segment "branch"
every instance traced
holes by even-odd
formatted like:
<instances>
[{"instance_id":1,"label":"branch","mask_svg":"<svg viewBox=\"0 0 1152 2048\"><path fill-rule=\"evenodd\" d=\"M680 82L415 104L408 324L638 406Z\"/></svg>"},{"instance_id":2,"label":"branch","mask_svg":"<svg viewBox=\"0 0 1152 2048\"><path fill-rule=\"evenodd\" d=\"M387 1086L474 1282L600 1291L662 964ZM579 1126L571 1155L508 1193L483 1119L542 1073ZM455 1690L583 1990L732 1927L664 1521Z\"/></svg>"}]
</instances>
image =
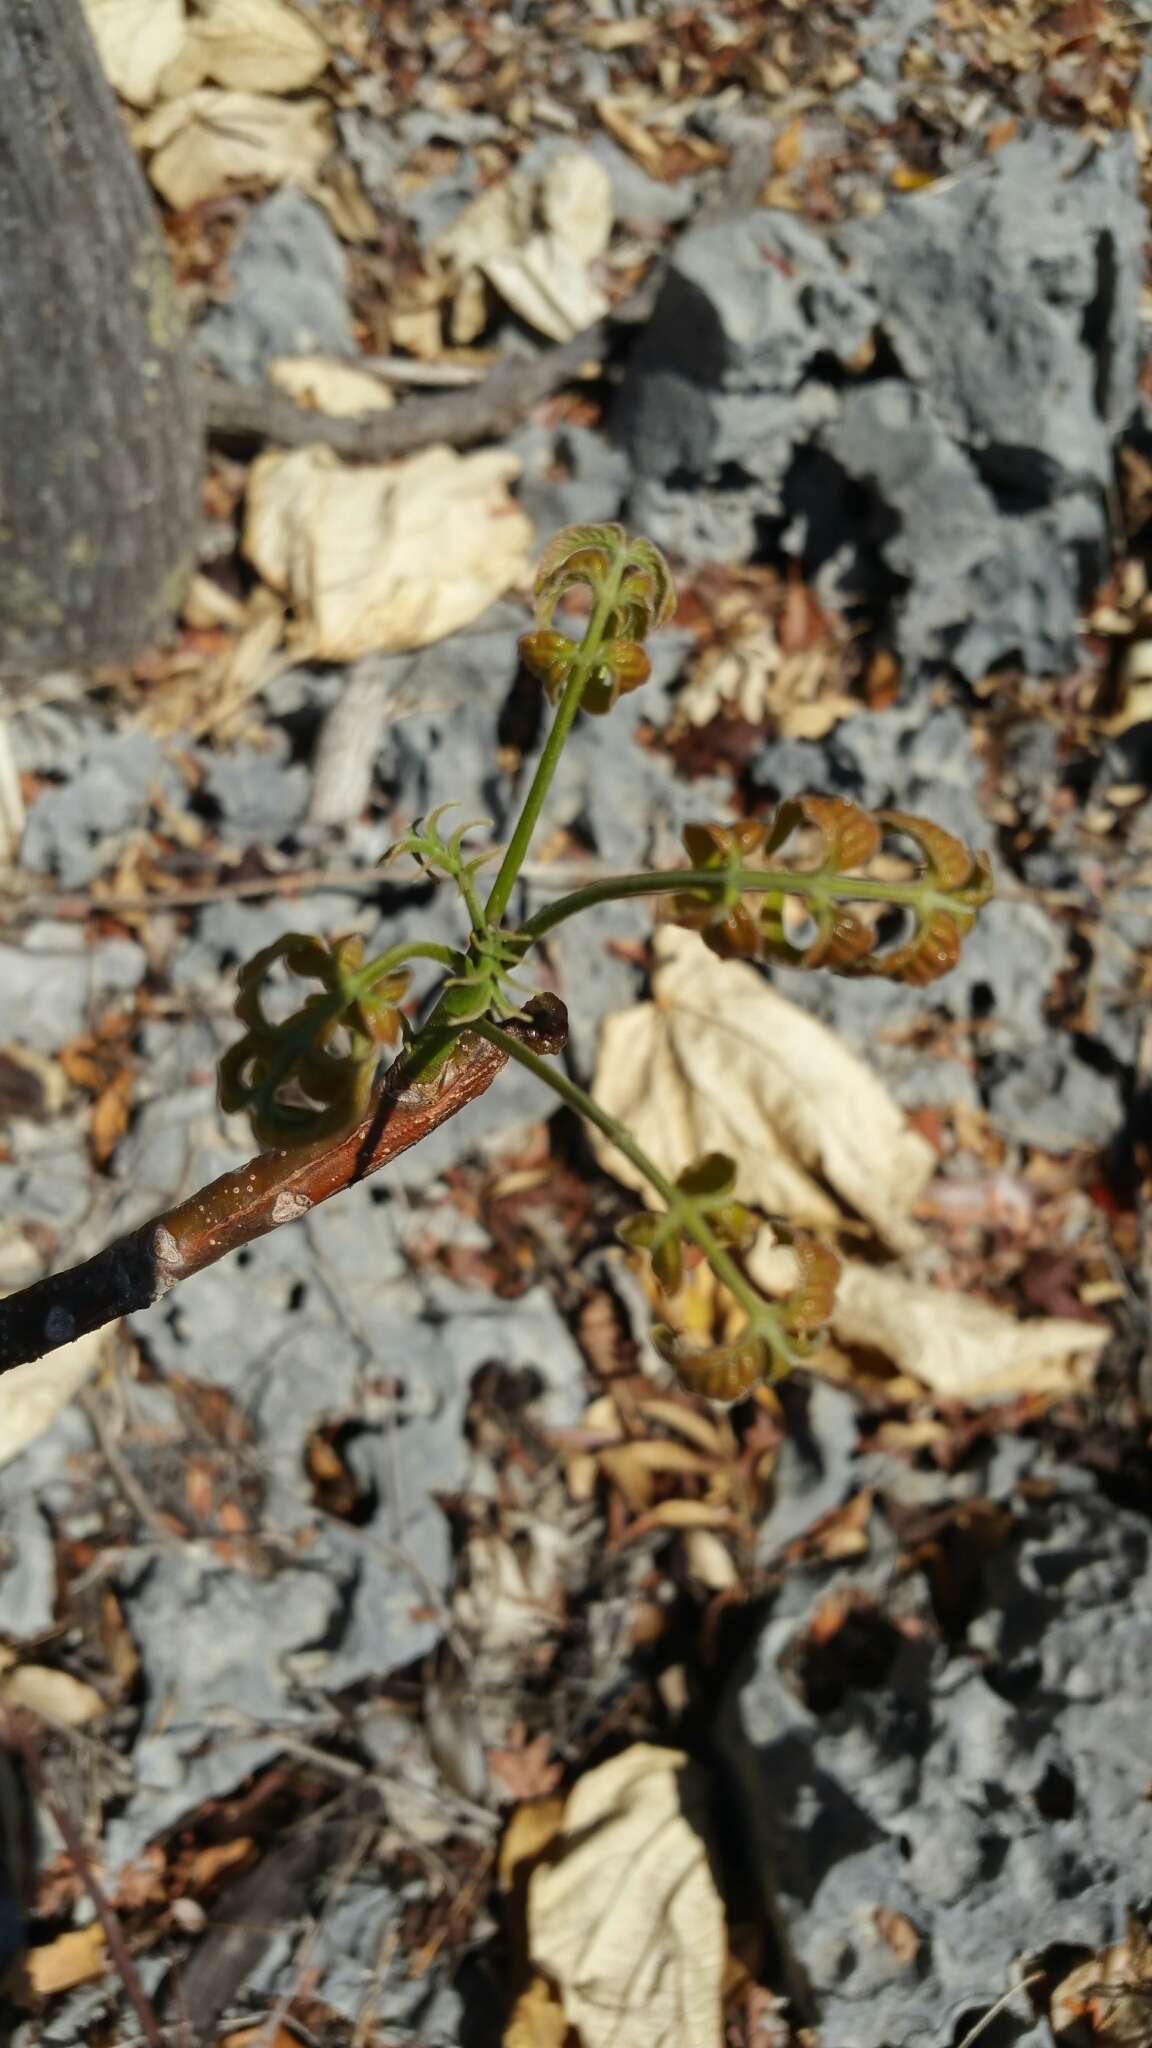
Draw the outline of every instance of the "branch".
<instances>
[{"instance_id":1,"label":"branch","mask_svg":"<svg viewBox=\"0 0 1152 2048\"><path fill-rule=\"evenodd\" d=\"M514 355L500 362L479 382L437 396L404 401L392 411L337 418L299 406L292 398L268 386L242 387L215 375L206 382L207 429L210 443L247 449L268 440L288 448L324 443L345 459L383 462L443 441L459 449L513 434L535 405L609 356L620 332L639 327L649 316L659 288L663 266L655 264L646 278L604 317L569 340L534 356Z\"/></svg>"},{"instance_id":2,"label":"branch","mask_svg":"<svg viewBox=\"0 0 1152 2048\"><path fill-rule=\"evenodd\" d=\"M507 1050L464 1032L451 1059L431 1084L406 1085L409 1061L403 1055L384 1078L371 1115L343 1138L320 1145L265 1152L117 1241L81 1265L50 1276L0 1301L0 1373L29 1362L88 1332L152 1305L181 1281L371 1175L425 1137L487 1091L507 1063ZM543 995L531 999L524 1017L506 1026L509 1037L530 1050L555 1054L566 1042L568 1020L558 997Z\"/></svg>"},{"instance_id":3,"label":"branch","mask_svg":"<svg viewBox=\"0 0 1152 2048\"><path fill-rule=\"evenodd\" d=\"M267 386L243 387L212 377L207 388L208 435L211 443L247 448L267 440L291 448L322 442L346 459L383 462L443 441L459 449L512 434L537 403L580 375L585 364L604 360L614 341L614 323L605 318L571 339L535 357L516 355L498 364L479 384L433 397L408 400L391 411L336 418L298 405L292 398Z\"/></svg>"}]
</instances>

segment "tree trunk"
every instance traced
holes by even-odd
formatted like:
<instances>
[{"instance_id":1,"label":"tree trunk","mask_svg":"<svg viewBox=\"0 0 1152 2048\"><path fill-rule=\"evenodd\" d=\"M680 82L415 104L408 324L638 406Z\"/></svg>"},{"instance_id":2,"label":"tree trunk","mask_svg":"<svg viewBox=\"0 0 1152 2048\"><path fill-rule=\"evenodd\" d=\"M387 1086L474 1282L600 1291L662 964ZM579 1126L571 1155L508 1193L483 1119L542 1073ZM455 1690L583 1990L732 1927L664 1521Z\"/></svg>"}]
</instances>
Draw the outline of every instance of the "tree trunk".
<instances>
[{"instance_id":1,"label":"tree trunk","mask_svg":"<svg viewBox=\"0 0 1152 2048\"><path fill-rule=\"evenodd\" d=\"M77 0L0 0L0 670L25 671L124 659L140 648L172 612L193 562L202 454L200 407L175 284L148 188L137 165Z\"/></svg>"}]
</instances>

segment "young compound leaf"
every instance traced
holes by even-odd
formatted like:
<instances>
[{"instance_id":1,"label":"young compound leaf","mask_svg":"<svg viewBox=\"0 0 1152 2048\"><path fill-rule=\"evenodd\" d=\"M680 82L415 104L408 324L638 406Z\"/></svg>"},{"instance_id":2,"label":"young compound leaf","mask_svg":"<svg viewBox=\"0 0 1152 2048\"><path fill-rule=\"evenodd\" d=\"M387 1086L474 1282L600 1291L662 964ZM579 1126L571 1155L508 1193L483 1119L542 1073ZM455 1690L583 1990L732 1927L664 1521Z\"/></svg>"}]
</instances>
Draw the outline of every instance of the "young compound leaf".
<instances>
[{"instance_id":1,"label":"young compound leaf","mask_svg":"<svg viewBox=\"0 0 1152 2048\"><path fill-rule=\"evenodd\" d=\"M731 1403L743 1398L759 1381L772 1377L774 1364L773 1350L763 1336L746 1330L731 1344L702 1348L685 1346L667 1325L657 1324L652 1328L652 1341L659 1354L672 1366L683 1389L717 1402Z\"/></svg>"},{"instance_id":2,"label":"young compound leaf","mask_svg":"<svg viewBox=\"0 0 1152 2048\"><path fill-rule=\"evenodd\" d=\"M401 1036L402 1020L398 1007L411 979L405 970L367 980L363 973L363 939L358 935L335 939L329 947L307 934L289 933L255 955L240 971L235 1013L247 1029L220 1061L220 1103L226 1112L247 1111L259 1143L272 1147L303 1144L335 1138L356 1125L367 1112L381 1046L393 1046ZM278 962L300 976L320 981L322 988L278 1024L269 1018L263 1006L269 975Z\"/></svg>"},{"instance_id":3,"label":"young compound leaf","mask_svg":"<svg viewBox=\"0 0 1152 2048\"><path fill-rule=\"evenodd\" d=\"M682 841L694 869L715 873L717 885L683 887L669 898L665 914L675 923L699 932L711 951L722 959L757 959L803 969L824 968L839 974L881 976L919 986L938 978L956 965L962 941L993 889L989 862L932 822L895 810L872 815L845 799L805 795L782 802L770 824L747 821L732 828L711 823L686 826ZM911 880L877 882L861 873L877 855L887 832L912 840L920 857L920 870ZM908 941L878 952L877 929L852 904L887 903L906 911L913 930ZM801 865L780 860L795 832L815 829L819 840L818 860ZM800 905L811 934L799 939L788 917L789 904Z\"/></svg>"},{"instance_id":4,"label":"young compound leaf","mask_svg":"<svg viewBox=\"0 0 1152 2048\"><path fill-rule=\"evenodd\" d=\"M650 675L650 664L641 644L651 630L667 622L675 608L675 589L667 562L651 542L630 536L616 523L571 527L551 541L542 558L536 581L536 628L520 640L521 659L542 682L553 704L560 698L576 660L587 648L588 669L580 698L581 708L597 716L610 711L619 696L639 687ZM595 605L609 605L606 617L602 610L594 628L596 640L579 648L551 625L555 606L567 591L582 585L587 588Z\"/></svg>"}]
</instances>

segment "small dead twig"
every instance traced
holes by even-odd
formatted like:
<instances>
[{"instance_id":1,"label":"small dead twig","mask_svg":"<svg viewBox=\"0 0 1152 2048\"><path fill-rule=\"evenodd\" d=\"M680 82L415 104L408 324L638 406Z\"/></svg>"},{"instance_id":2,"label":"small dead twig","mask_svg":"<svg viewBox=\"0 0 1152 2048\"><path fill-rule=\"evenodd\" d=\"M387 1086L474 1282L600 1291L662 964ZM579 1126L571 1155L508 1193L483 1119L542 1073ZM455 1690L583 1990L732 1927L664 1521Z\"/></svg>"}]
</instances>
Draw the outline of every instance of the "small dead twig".
<instances>
[{"instance_id":1,"label":"small dead twig","mask_svg":"<svg viewBox=\"0 0 1152 2048\"><path fill-rule=\"evenodd\" d=\"M506 1064L506 1055L483 1039L466 1035L440 1079L429 1085L406 1086L402 1058L386 1075L369 1116L344 1138L290 1150L265 1152L118 1240L82 1264L50 1276L0 1301L0 1373L30 1362L92 1330L153 1305L179 1283L234 1250L309 1212L313 1207L372 1174L423 1139L488 1090ZM534 997L524 1018L510 1023L510 1032L536 1051L556 1052L567 1042L564 1008L554 997Z\"/></svg>"},{"instance_id":2,"label":"small dead twig","mask_svg":"<svg viewBox=\"0 0 1152 2048\"><path fill-rule=\"evenodd\" d=\"M0 927L46 917L73 922L92 916L140 917L205 907L222 902L325 893L379 893L410 889L425 880L419 876L400 878L382 873L379 868L359 866L287 869L265 875L132 895L116 893L43 891L0 898ZM613 870L590 860L578 862L526 862L521 869L522 880L554 886L558 891L609 878Z\"/></svg>"},{"instance_id":3,"label":"small dead twig","mask_svg":"<svg viewBox=\"0 0 1152 2048\"><path fill-rule=\"evenodd\" d=\"M292 2004L297 1995L320 1936L339 1900L368 1856L376 1830L373 1824L360 1828L346 1855L334 1873L319 1914L310 1916L295 1961L293 1974L271 2010L253 2044L253 2048L275 2048Z\"/></svg>"},{"instance_id":4,"label":"small dead twig","mask_svg":"<svg viewBox=\"0 0 1152 2048\"><path fill-rule=\"evenodd\" d=\"M31 1783L57 1826L77 1874L89 1896L104 1933L110 1955L149 2048L164 2048L161 2029L152 2005L145 1992L128 1948L119 1919L96 1877L79 1831L69 1811L56 1797L45 1776L33 1736L16 1715L11 1717L12 1741L19 1749Z\"/></svg>"},{"instance_id":5,"label":"small dead twig","mask_svg":"<svg viewBox=\"0 0 1152 2048\"><path fill-rule=\"evenodd\" d=\"M1008 1988L991 2008L985 2012L977 2023L964 2037L958 2048L970 2048L989 2027L1002 2011L1006 2009L1019 1992L1041 1981L1043 1972L1035 1972Z\"/></svg>"},{"instance_id":6,"label":"small dead twig","mask_svg":"<svg viewBox=\"0 0 1152 2048\"><path fill-rule=\"evenodd\" d=\"M154 916L166 912L199 908L226 901L268 898L282 895L355 892L376 893L412 886L371 867L318 868L290 869L266 875L133 895L43 891L0 899L0 926L43 917L74 921L90 916Z\"/></svg>"},{"instance_id":7,"label":"small dead twig","mask_svg":"<svg viewBox=\"0 0 1152 2048\"><path fill-rule=\"evenodd\" d=\"M442 442L460 449L512 434L536 404L581 374L586 364L598 365L610 353L616 322L606 319L536 357L514 357L499 363L480 383L398 405L394 410L341 418L302 408L286 395L267 387L243 387L212 379L206 392L209 442L247 448L268 441L290 449L323 443L345 459L381 463Z\"/></svg>"}]
</instances>

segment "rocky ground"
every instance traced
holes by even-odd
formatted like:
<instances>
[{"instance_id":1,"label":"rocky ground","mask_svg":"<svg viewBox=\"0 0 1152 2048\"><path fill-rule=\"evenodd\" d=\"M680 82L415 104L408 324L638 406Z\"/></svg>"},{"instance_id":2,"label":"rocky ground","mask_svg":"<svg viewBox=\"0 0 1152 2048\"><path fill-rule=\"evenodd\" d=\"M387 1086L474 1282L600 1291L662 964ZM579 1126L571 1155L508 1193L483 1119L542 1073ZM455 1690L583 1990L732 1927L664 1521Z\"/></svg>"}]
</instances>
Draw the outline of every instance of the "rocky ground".
<instances>
[{"instance_id":1,"label":"rocky ground","mask_svg":"<svg viewBox=\"0 0 1152 2048\"><path fill-rule=\"evenodd\" d=\"M571 1072L658 1133L677 1117L737 1154L751 1200L826 1230L848 1256L832 1339L806 1376L724 1412L675 1392L651 1345L648 1283L614 1235L634 1198L541 1088L514 1075L383 1176L200 1275L147 1315L58 1355L0 1415L0 1705L37 1828L10 1880L7 2021L21 2047L134 2041L338 2048L953 2048L1152 2042L1152 1831L1148 1137L1152 732L1152 415L1147 264L1152 78L1148 3L937 0L510 7L85 0L163 217L212 396L200 565L178 634L123 671L49 676L12 693L0 737L0 1287L78 1259L249 1154L248 1132L215 1104L239 964L288 929L456 939L454 904L376 863L416 815L451 799L505 831L540 737L540 702L516 666L534 555L562 524L619 517L669 551L681 596L645 687L575 733L522 892L533 907L574 875L675 860L687 820L748 818L805 789L925 813L993 855L998 889L950 978L926 990L721 966L629 904L566 928L544 967L572 1014Z\"/></svg>"}]
</instances>

